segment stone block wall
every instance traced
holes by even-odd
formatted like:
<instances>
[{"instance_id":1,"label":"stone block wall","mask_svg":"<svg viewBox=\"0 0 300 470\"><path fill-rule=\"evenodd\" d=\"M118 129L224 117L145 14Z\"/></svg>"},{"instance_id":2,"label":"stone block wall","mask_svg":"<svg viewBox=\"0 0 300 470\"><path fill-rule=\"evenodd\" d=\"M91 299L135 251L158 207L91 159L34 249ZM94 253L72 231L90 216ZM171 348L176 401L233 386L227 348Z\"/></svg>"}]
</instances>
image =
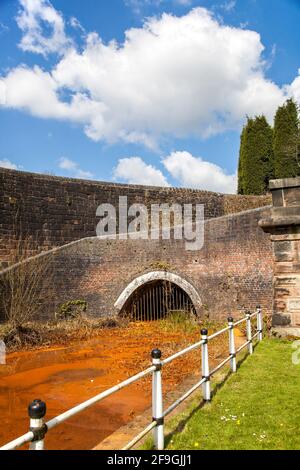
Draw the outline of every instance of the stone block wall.
<instances>
[{"instance_id":1,"label":"stone block wall","mask_svg":"<svg viewBox=\"0 0 300 470\"><path fill-rule=\"evenodd\" d=\"M300 177L296 178L271 181L270 186L273 198L273 207L265 218L262 219L260 223L265 232L270 234L270 239L273 245L274 268L274 297L273 326L285 326L300 327Z\"/></svg>"}]
</instances>

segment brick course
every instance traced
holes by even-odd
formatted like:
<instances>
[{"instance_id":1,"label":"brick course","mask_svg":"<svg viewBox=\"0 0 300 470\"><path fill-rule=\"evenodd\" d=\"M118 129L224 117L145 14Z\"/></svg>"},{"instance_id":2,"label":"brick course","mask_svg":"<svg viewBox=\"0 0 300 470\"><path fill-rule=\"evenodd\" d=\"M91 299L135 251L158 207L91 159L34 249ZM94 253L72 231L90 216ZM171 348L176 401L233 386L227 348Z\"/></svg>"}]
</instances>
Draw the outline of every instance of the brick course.
<instances>
[{"instance_id":1,"label":"brick course","mask_svg":"<svg viewBox=\"0 0 300 470\"><path fill-rule=\"evenodd\" d=\"M42 320L52 318L58 305L70 300L83 299L87 301L89 314L95 316L115 314L114 304L121 293L133 279L147 272L165 269L184 278L195 287L203 302L199 314L203 317L208 316L212 319L225 319L230 314L238 317L245 307L254 309L259 302L269 315L272 311L272 251L269 236L259 228L258 221L265 216L268 210L264 208L244 210L269 204L269 197L248 197L218 194L210 192L175 188L159 188L84 181L0 169L0 211L1 215L0 228L1 239L0 248L0 260L6 262L13 247L15 230L20 230L23 237L27 235L33 236L38 242L38 250L56 249L39 256L51 256L54 279L52 304L42 305L37 312L37 318ZM181 240L101 240L95 237L96 209L100 203L109 202L117 206L119 195L128 196L128 204L143 203L149 207L153 203L201 203L205 205L205 242L202 251L185 251L185 242ZM235 215L230 212L245 210ZM4 276L0 272L0 282Z\"/></svg>"},{"instance_id":2,"label":"brick course","mask_svg":"<svg viewBox=\"0 0 300 470\"><path fill-rule=\"evenodd\" d=\"M162 188L89 181L35 174L0 168L0 264L8 261L13 250L15 239L24 238L30 236L36 241L36 251L51 249L82 238L94 236L97 222L96 209L102 203L108 202L118 207L118 196L127 196L129 205L136 203L144 203L148 208L151 204L160 203L182 203L205 204L205 218L213 218L248 209L265 206L271 203L270 196L246 196L226 195L205 191L177 188Z\"/></svg>"},{"instance_id":3,"label":"brick course","mask_svg":"<svg viewBox=\"0 0 300 470\"><path fill-rule=\"evenodd\" d=\"M201 251L186 251L184 241L180 240L102 240L95 238L87 238L55 250L51 253L54 276L54 292L52 305L44 305L36 317L46 319L52 316L58 305L69 300L85 299L88 303L88 313L94 316L102 316L115 314L114 304L121 293L133 279L147 272L161 270L157 266L162 266L168 271L178 275L185 279L195 287L203 302L199 314L203 317L209 316L212 320L225 319L230 313L237 317L247 308L254 309L259 302L269 315L272 311L272 251L269 236L258 227L258 222L266 212L265 208L208 220L205 224L205 244ZM50 256L48 253L40 256Z\"/></svg>"}]
</instances>

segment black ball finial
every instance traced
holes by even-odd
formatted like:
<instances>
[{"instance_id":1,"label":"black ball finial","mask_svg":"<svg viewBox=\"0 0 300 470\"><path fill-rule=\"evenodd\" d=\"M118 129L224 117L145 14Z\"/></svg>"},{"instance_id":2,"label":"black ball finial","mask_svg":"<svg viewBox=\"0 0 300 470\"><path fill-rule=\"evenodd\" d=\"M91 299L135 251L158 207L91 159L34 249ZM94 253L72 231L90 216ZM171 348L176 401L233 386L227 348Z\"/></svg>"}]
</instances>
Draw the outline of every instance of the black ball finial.
<instances>
[{"instance_id":1,"label":"black ball finial","mask_svg":"<svg viewBox=\"0 0 300 470\"><path fill-rule=\"evenodd\" d=\"M208 334L208 330L205 328L204 327L201 331L201 335L203 336L207 336Z\"/></svg>"},{"instance_id":2,"label":"black ball finial","mask_svg":"<svg viewBox=\"0 0 300 470\"><path fill-rule=\"evenodd\" d=\"M29 404L28 409L28 413L30 418L35 419L40 419L44 417L46 413L46 403L39 399L37 399L35 400Z\"/></svg>"},{"instance_id":3,"label":"black ball finial","mask_svg":"<svg viewBox=\"0 0 300 470\"><path fill-rule=\"evenodd\" d=\"M160 359L162 355L161 350L157 349L154 349L153 351L152 349L151 356L154 359Z\"/></svg>"}]
</instances>

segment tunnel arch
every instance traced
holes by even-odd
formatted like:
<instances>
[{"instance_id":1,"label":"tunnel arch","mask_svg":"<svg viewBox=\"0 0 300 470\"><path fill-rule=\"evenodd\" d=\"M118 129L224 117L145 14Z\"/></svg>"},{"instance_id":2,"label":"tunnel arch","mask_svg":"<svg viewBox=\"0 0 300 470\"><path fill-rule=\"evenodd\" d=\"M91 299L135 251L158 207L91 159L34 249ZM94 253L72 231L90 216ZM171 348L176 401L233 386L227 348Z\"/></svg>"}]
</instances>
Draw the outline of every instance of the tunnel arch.
<instances>
[{"instance_id":1,"label":"tunnel arch","mask_svg":"<svg viewBox=\"0 0 300 470\"><path fill-rule=\"evenodd\" d=\"M194 308L196 314L199 314L202 303L201 299L197 291L192 284L185 279L178 275L170 272L164 271L153 271L142 275L134 279L122 292L118 298L114 305L118 313L122 312L123 309L130 300L134 294L136 292L143 287L148 285L156 281L167 281L181 289L189 298Z\"/></svg>"}]
</instances>

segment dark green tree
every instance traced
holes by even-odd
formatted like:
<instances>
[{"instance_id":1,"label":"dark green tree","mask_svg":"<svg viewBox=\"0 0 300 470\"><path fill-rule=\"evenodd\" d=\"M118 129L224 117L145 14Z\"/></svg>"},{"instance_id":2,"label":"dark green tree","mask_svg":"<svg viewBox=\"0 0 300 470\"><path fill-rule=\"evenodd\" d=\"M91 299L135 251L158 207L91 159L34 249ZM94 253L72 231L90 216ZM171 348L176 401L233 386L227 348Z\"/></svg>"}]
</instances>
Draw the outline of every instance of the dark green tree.
<instances>
[{"instance_id":1,"label":"dark green tree","mask_svg":"<svg viewBox=\"0 0 300 470\"><path fill-rule=\"evenodd\" d=\"M242 131L241 140L239 168L239 176L238 189L241 194L252 195L250 194L260 195L267 192L269 180L273 177L273 168L274 164L273 151L273 132L271 127L266 120L265 116L261 115L254 118L247 118L247 123Z\"/></svg>"},{"instance_id":2,"label":"dark green tree","mask_svg":"<svg viewBox=\"0 0 300 470\"><path fill-rule=\"evenodd\" d=\"M239 159L238 170L238 194L244 194L244 172L243 174L244 167L244 143L246 131L246 126L244 126L241 134L240 141Z\"/></svg>"},{"instance_id":3,"label":"dark green tree","mask_svg":"<svg viewBox=\"0 0 300 470\"><path fill-rule=\"evenodd\" d=\"M286 178L298 176L300 175L300 171L299 150L300 146L299 123L299 117L297 105L293 99L289 99L283 106L279 107L275 115L274 128L273 149L274 147L274 162L275 178Z\"/></svg>"}]
</instances>

